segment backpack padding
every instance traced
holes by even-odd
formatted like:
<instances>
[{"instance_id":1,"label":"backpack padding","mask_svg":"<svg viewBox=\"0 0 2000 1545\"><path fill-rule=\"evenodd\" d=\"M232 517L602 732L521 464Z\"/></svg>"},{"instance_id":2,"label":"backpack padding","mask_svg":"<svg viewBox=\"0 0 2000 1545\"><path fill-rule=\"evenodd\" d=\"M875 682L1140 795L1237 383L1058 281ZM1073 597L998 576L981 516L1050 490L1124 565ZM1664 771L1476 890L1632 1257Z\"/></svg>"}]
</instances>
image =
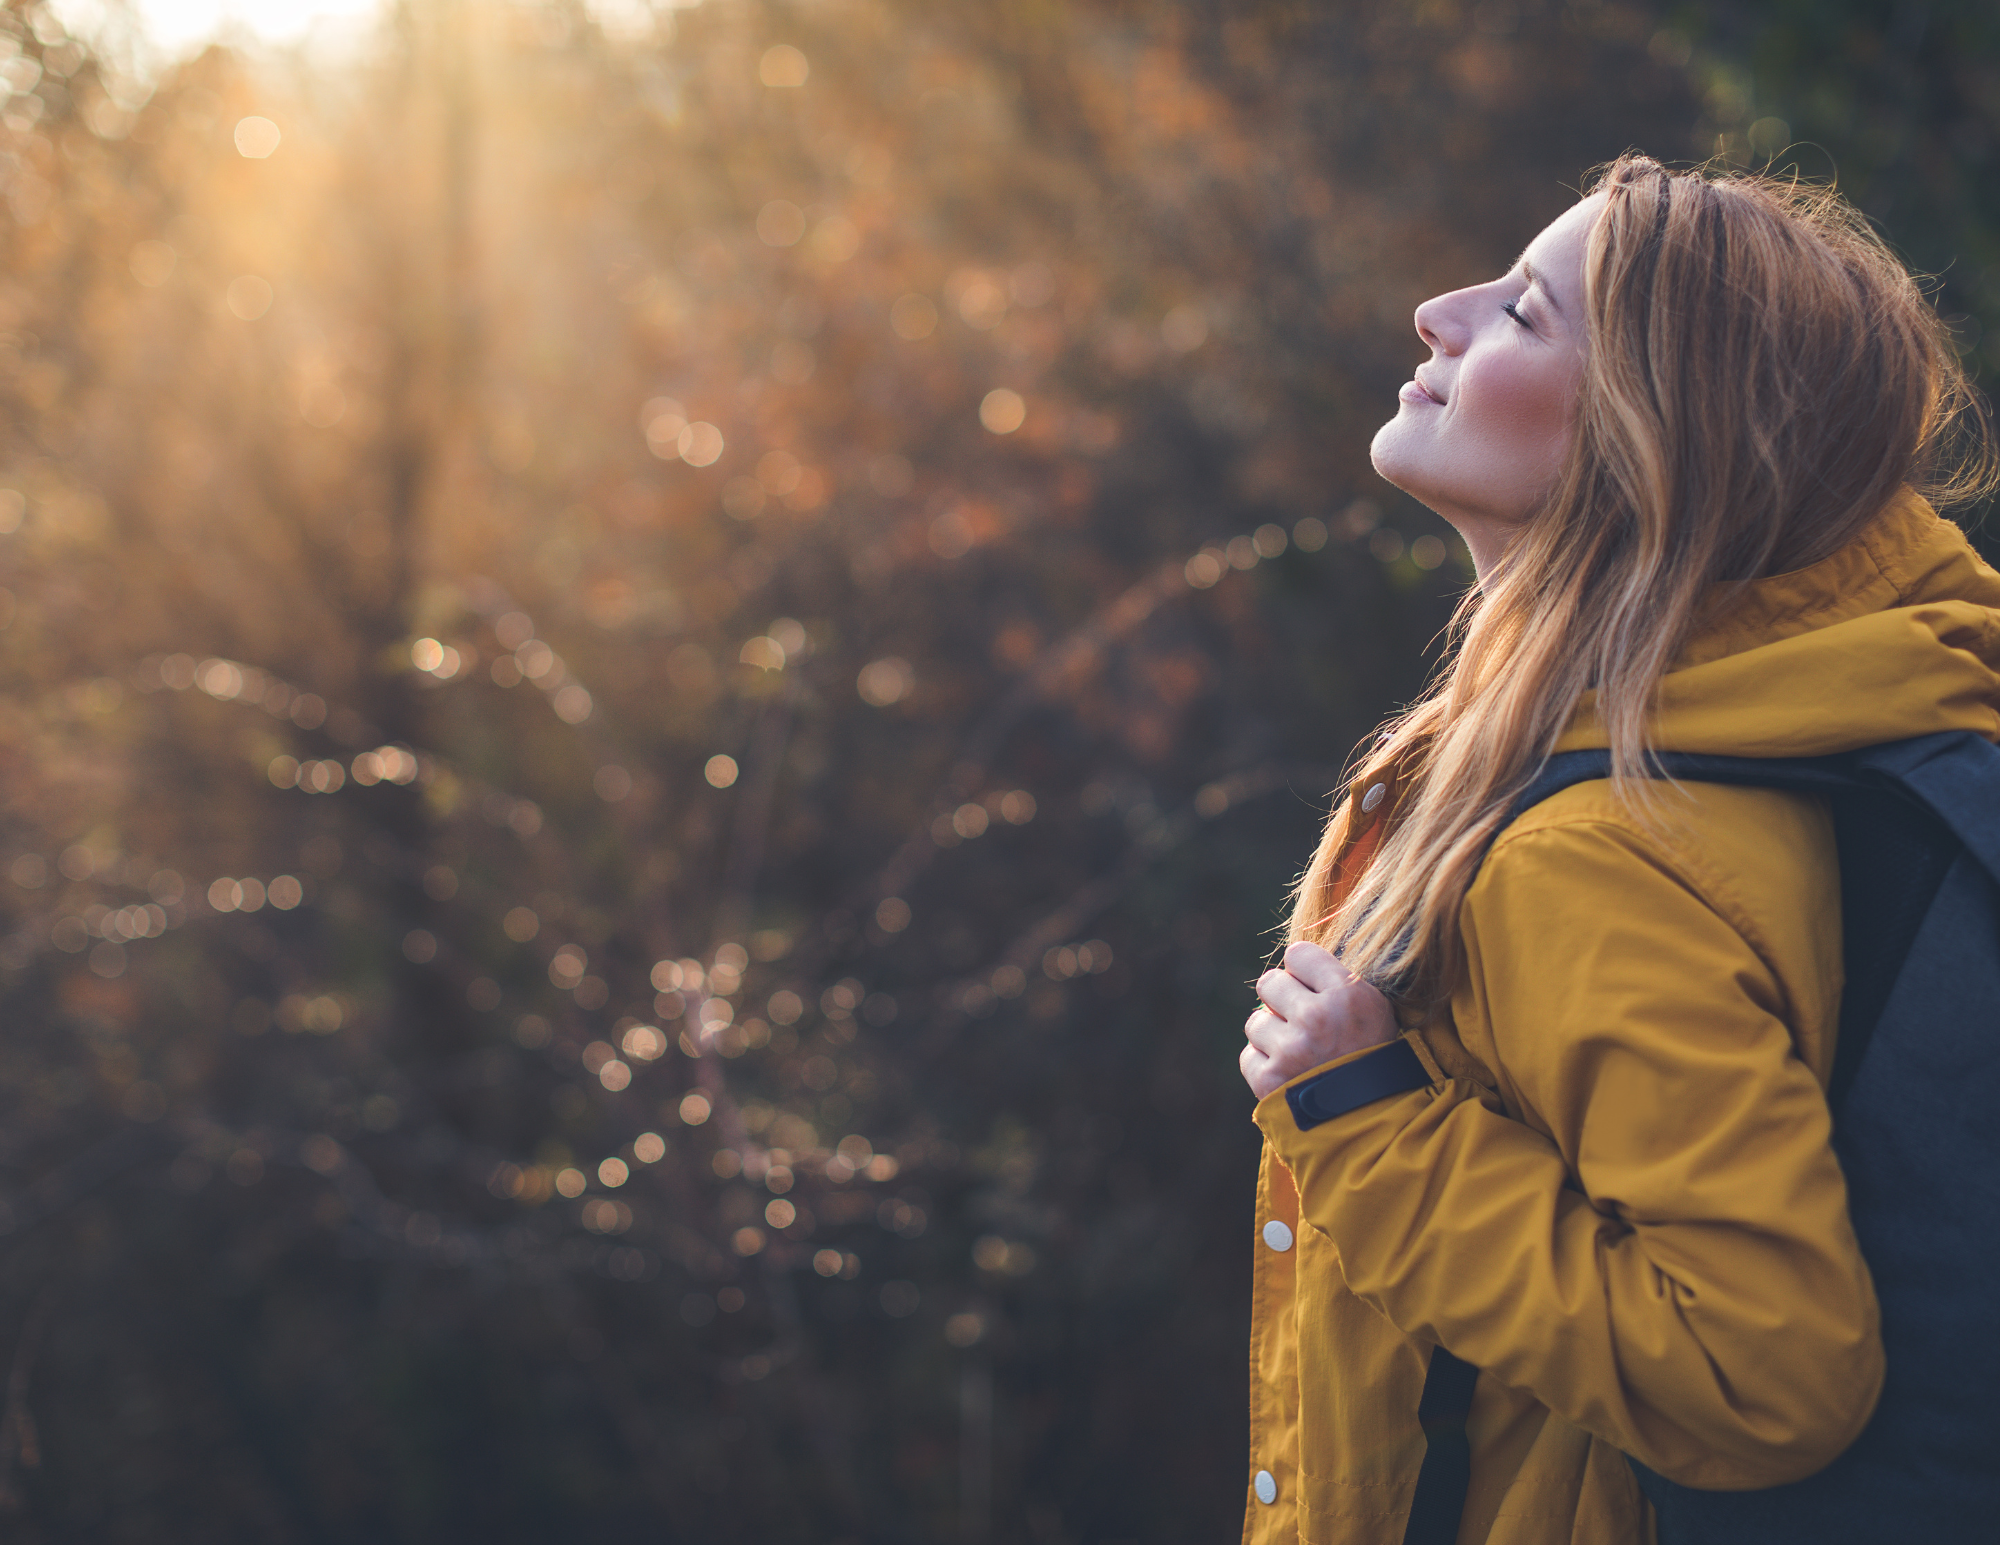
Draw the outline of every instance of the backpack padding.
<instances>
[{"instance_id":1,"label":"backpack padding","mask_svg":"<svg viewBox=\"0 0 2000 1545\"><path fill-rule=\"evenodd\" d=\"M1896 788L1922 801L1949 829L1991 879L2000 882L2000 748L1975 732L1944 732L1817 760L1822 764L1842 768L1887 788Z\"/></svg>"},{"instance_id":2,"label":"backpack padding","mask_svg":"<svg viewBox=\"0 0 2000 1545\"><path fill-rule=\"evenodd\" d=\"M1844 975L1834 1061L1827 1087L1828 1104L1837 1113L1843 1108L1912 949L1948 871L1962 851L1952 835L1928 809L1880 790L1858 790L1828 799L1835 827L1842 896L1842 942Z\"/></svg>"}]
</instances>

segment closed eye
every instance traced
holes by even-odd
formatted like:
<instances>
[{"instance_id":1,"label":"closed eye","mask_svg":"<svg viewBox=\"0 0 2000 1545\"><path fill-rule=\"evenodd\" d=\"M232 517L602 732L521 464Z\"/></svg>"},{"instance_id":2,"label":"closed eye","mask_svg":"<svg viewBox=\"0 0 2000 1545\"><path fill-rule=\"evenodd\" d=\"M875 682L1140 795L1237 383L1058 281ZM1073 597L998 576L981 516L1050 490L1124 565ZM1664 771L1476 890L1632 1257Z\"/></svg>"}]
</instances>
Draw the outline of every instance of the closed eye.
<instances>
[{"instance_id":1,"label":"closed eye","mask_svg":"<svg viewBox=\"0 0 2000 1545\"><path fill-rule=\"evenodd\" d=\"M1502 310L1513 320L1524 328L1532 331L1532 326L1520 315L1515 302L1503 303Z\"/></svg>"}]
</instances>

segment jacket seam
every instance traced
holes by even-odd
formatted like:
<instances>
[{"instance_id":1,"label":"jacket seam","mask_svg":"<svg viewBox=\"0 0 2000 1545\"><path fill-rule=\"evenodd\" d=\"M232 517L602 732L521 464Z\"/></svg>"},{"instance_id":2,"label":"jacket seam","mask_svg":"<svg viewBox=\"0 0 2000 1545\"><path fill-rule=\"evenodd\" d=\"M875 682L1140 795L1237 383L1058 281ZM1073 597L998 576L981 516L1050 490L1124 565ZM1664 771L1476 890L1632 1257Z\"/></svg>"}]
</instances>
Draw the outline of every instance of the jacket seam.
<instances>
[{"instance_id":1,"label":"jacket seam","mask_svg":"<svg viewBox=\"0 0 2000 1545\"><path fill-rule=\"evenodd\" d=\"M1896 523L1893 517L1887 520L1879 518L1869 521L1860 534L1859 548L1877 574L1888 584L1899 601L1907 600L1911 587L1908 559L1913 550L1921 550L1935 532L1929 529L1917 542L1891 543L1888 528ZM1932 524L1942 523L1942 518L1932 513ZM1901 551L1900 561L1889 549L1893 547Z\"/></svg>"}]
</instances>

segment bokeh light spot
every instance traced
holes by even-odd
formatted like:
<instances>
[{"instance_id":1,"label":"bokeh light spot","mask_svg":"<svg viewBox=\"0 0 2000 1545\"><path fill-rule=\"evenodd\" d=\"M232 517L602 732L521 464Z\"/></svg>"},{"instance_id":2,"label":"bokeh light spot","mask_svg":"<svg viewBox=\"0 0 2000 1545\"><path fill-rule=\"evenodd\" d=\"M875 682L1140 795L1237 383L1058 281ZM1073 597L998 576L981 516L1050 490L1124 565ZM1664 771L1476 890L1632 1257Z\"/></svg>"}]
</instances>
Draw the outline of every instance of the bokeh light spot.
<instances>
[{"instance_id":1,"label":"bokeh light spot","mask_svg":"<svg viewBox=\"0 0 2000 1545\"><path fill-rule=\"evenodd\" d=\"M632 793L633 781L631 774L622 767L615 764L607 764L600 767L593 776L593 789L599 798L608 803L620 803Z\"/></svg>"},{"instance_id":2,"label":"bokeh light spot","mask_svg":"<svg viewBox=\"0 0 2000 1545\"><path fill-rule=\"evenodd\" d=\"M982 400L979 411L980 421L987 430L998 435L1011 434L1020 429L1026 418L1027 410L1025 402L1021 395L1011 389L1002 387L989 391Z\"/></svg>"},{"instance_id":3,"label":"bokeh light spot","mask_svg":"<svg viewBox=\"0 0 2000 1545\"><path fill-rule=\"evenodd\" d=\"M666 1037L657 1027L641 1023L628 1027L621 1039L621 1045L626 1054L639 1061L653 1061L663 1055L667 1046Z\"/></svg>"},{"instance_id":4,"label":"bokeh light spot","mask_svg":"<svg viewBox=\"0 0 2000 1545\"><path fill-rule=\"evenodd\" d=\"M998 326L1005 317L1008 307L1007 290L993 277L983 273L973 273L957 284L957 309L962 320L975 330L988 331Z\"/></svg>"},{"instance_id":5,"label":"bokeh light spot","mask_svg":"<svg viewBox=\"0 0 2000 1545\"><path fill-rule=\"evenodd\" d=\"M680 458L690 466L703 467L711 465L720 458L725 447L724 436L715 425L700 420L689 424L678 433L676 444Z\"/></svg>"},{"instance_id":6,"label":"bokeh light spot","mask_svg":"<svg viewBox=\"0 0 2000 1545\"><path fill-rule=\"evenodd\" d=\"M146 288L156 288L164 284L172 274L178 261L175 250L164 241L148 239L136 243L129 254L128 265L136 281Z\"/></svg>"},{"instance_id":7,"label":"bokeh light spot","mask_svg":"<svg viewBox=\"0 0 2000 1545\"><path fill-rule=\"evenodd\" d=\"M887 707L906 698L914 688L914 672L909 662L901 657L889 656L872 662L863 668L857 678L857 690L863 701L874 707Z\"/></svg>"},{"instance_id":8,"label":"bokeh light spot","mask_svg":"<svg viewBox=\"0 0 2000 1545\"><path fill-rule=\"evenodd\" d=\"M233 131L234 144L239 154L248 159L267 159L278 149L283 136L278 125L270 119L259 116L246 116L237 122Z\"/></svg>"},{"instance_id":9,"label":"bokeh light spot","mask_svg":"<svg viewBox=\"0 0 2000 1545\"><path fill-rule=\"evenodd\" d=\"M937 309L932 301L923 295L912 292L899 297L891 307L890 320L893 331L905 341L916 341L929 337L936 328L938 317Z\"/></svg>"},{"instance_id":10,"label":"bokeh light spot","mask_svg":"<svg viewBox=\"0 0 2000 1545\"><path fill-rule=\"evenodd\" d=\"M739 475L730 479L723 487L721 497L725 512L735 519L741 521L753 520L763 513L768 495L759 480L753 477Z\"/></svg>"},{"instance_id":11,"label":"bokeh light spot","mask_svg":"<svg viewBox=\"0 0 2000 1545\"><path fill-rule=\"evenodd\" d=\"M552 707L558 718L571 725L581 724L590 718L594 706L591 694L577 682L569 682L557 690L551 701Z\"/></svg>"},{"instance_id":12,"label":"bokeh light spot","mask_svg":"<svg viewBox=\"0 0 2000 1545\"><path fill-rule=\"evenodd\" d=\"M1160 324L1161 339L1174 353L1185 354L1199 348L1209 337L1209 322L1200 307L1184 303L1170 310Z\"/></svg>"},{"instance_id":13,"label":"bokeh light spot","mask_svg":"<svg viewBox=\"0 0 2000 1545\"><path fill-rule=\"evenodd\" d=\"M652 454L661 459L674 460L680 457L679 438L688 425L687 412L678 400L665 397L649 399L640 410L640 426ZM512 619L519 618L526 624L524 613L510 613L495 627L507 648L516 648L532 636L532 624L528 623L519 637L511 638L500 629Z\"/></svg>"},{"instance_id":14,"label":"bokeh light spot","mask_svg":"<svg viewBox=\"0 0 2000 1545\"><path fill-rule=\"evenodd\" d=\"M1011 825L1024 825L1033 820L1037 812L1037 803L1034 796L1026 790L1012 790L1002 795L998 803L1001 818Z\"/></svg>"},{"instance_id":15,"label":"bokeh light spot","mask_svg":"<svg viewBox=\"0 0 2000 1545\"><path fill-rule=\"evenodd\" d=\"M257 275L244 275L232 280L227 288L225 299L230 312L245 322L258 320L268 312L274 300L274 291L269 281Z\"/></svg>"},{"instance_id":16,"label":"bokeh light spot","mask_svg":"<svg viewBox=\"0 0 2000 1545\"><path fill-rule=\"evenodd\" d=\"M795 204L787 200L771 200L760 209L755 225L759 239L769 246L776 248L784 248L796 245L805 233L806 221L803 211Z\"/></svg>"},{"instance_id":17,"label":"bokeh light spot","mask_svg":"<svg viewBox=\"0 0 2000 1545\"><path fill-rule=\"evenodd\" d=\"M330 428L338 424L347 413L347 397L338 385L322 380L309 383L302 388L300 396L300 416L309 425L316 428Z\"/></svg>"},{"instance_id":18,"label":"bokeh light spot","mask_svg":"<svg viewBox=\"0 0 2000 1545\"><path fill-rule=\"evenodd\" d=\"M758 75L761 83L768 88L791 89L802 87L810 77L810 64L806 55L794 45L780 43L767 48L760 58Z\"/></svg>"},{"instance_id":19,"label":"bokeh light spot","mask_svg":"<svg viewBox=\"0 0 2000 1545\"><path fill-rule=\"evenodd\" d=\"M939 514L932 522L927 533L927 543L937 556L948 561L961 557L974 546L975 535L971 525L963 512L957 509L949 509Z\"/></svg>"},{"instance_id":20,"label":"bokeh light spot","mask_svg":"<svg viewBox=\"0 0 2000 1545\"><path fill-rule=\"evenodd\" d=\"M835 215L823 219L814 227L810 244L814 256L828 263L843 263L853 258L860 249L862 239L859 229L847 217Z\"/></svg>"}]
</instances>

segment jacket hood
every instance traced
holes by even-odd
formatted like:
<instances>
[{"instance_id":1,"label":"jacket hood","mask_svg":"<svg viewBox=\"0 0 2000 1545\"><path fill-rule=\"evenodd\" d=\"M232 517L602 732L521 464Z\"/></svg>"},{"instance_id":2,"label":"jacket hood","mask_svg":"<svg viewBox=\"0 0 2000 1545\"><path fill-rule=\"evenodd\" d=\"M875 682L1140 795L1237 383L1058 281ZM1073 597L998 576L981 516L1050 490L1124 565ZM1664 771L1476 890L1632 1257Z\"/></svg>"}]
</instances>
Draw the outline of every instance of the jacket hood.
<instances>
[{"instance_id":1,"label":"jacket hood","mask_svg":"<svg viewBox=\"0 0 2000 1545\"><path fill-rule=\"evenodd\" d=\"M2000 741L2000 574L1981 560L1957 526L1939 517L1923 498L1906 492L1853 542L1812 567L1754 582L1711 624L1696 636L1664 679L1655 721L1655 746L1662 750L1754 757L1792 757L1828 754L1945 730L1973 730ZM1554 750L1600 748L1608 742L1588 693Z\"/></svg>"}]
</instances>

